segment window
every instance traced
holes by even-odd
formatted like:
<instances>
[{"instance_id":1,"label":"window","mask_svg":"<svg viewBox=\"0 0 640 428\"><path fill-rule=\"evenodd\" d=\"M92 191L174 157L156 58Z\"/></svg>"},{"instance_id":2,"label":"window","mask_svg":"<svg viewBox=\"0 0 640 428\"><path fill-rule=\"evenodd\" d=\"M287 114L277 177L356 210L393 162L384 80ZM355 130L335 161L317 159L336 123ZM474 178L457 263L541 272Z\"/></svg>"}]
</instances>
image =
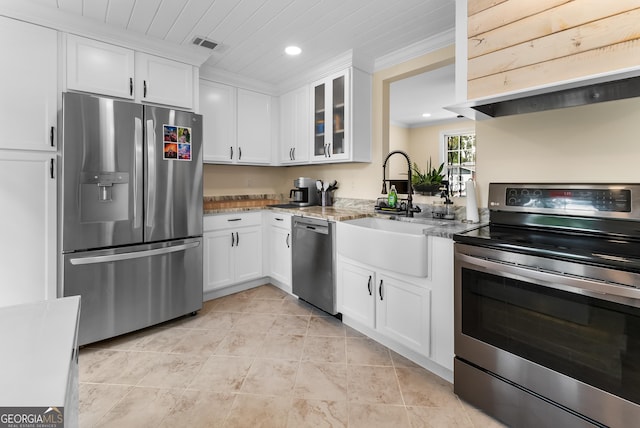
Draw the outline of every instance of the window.
<instances>
[{"instance_id":1,"label":"window","mask_svg":"<svg viewBox=\"0 0 640 428\"><path fill-rule=\"evenodd\" d=\"M475 177L476 147L476 143L475 132L471 130L463 131L446 131L442 133L442 142L443 148L442 153L445 153L446 175L448 180L451 193L454 196L466 196L466 182L470 179Z\"/></svg>"}]
</instances>

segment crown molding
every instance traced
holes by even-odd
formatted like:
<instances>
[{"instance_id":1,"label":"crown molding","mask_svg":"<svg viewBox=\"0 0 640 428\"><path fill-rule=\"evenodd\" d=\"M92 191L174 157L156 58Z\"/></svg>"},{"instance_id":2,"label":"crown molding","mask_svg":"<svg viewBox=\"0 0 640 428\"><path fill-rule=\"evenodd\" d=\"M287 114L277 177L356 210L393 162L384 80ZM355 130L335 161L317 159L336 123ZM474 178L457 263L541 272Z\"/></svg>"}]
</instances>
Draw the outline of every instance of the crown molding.
<instances>
[{"instance_id":1,"label":"crown molding","mask_svg":"<svg viewBox=\"0 0 640 428\"><path fill-rule=\"evenodd\" d=\"M442 48L449 46L455 43L455 29L445 31L396 51L375 59L374 64L374 72L382 70L413 59Z\"/></svg>"}]
</instances>

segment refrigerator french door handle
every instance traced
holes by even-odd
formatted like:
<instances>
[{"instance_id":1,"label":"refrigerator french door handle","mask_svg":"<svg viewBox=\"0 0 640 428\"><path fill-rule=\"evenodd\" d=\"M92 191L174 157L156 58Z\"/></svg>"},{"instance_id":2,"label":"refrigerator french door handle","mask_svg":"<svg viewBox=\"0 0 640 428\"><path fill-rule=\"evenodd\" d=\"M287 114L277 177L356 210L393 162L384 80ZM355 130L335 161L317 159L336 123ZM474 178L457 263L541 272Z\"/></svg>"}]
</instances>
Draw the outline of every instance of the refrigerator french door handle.
<instances>
[{"instance_id":1,"label":"refrigerator french door handle","mask_svg":"<svg viewBox=\"0 0 640 428\"><path fill-rule=\"evenodd\" d=\"M156 197L156 159L155 148L156 134L153 120L146 120L147 162L147 190L146 194L147 198L146 203L146 227L154 227L153 219L155 217L149 213L155 213Z\"/></svg>"},{"instance_id":2,"label":"refrigerator french door handle","mask_svg":"<svg viewBox=\"0 0 640 428\"><path fill-rule=\"evenodd\" d=\"M142 219L141 210L143 201L142 200L143 165L143 144L142 137L143 133L142 124L142 119L136 116L135 120L134 141L135 157L133 166L134 170L133 197L134 201L133 206L133 222L136 229L141 227Z\"/></svg>"},{"instance_id":3,"label":"refrigerator french door handle","mask_svg":"<svg viewBox=\"0 0 640 428\"><path fill-rule=\"evenodd\" d=\"M145 258L153 256L173 253L197 247L200 245L199 242L189 242L191 243L182 244L173 246L147 250L117 254L88 257L74 258L69 260L72 265L83 265L103 263L135 259L140 258Z\"/></svg>"}]
</instances>

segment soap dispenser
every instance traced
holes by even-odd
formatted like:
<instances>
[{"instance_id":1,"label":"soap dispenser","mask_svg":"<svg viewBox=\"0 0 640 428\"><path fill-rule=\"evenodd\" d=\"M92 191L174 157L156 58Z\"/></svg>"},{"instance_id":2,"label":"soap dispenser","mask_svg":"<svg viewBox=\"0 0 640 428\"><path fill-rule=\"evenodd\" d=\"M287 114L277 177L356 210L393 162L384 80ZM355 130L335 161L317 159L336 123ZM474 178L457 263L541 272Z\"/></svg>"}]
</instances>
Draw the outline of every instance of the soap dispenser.
<instances>
[{"instance_id":1,"label":"soap dispenser","mask_svg":"<svg viewBox=\"0 0 640 428\"><path fill-rule=\"evenodd\" d=\"M388 207L391 208L396 208L397 202L397 193L395 185L392 185L389 192L388 197Z\"/></svg>"}]
</instances>

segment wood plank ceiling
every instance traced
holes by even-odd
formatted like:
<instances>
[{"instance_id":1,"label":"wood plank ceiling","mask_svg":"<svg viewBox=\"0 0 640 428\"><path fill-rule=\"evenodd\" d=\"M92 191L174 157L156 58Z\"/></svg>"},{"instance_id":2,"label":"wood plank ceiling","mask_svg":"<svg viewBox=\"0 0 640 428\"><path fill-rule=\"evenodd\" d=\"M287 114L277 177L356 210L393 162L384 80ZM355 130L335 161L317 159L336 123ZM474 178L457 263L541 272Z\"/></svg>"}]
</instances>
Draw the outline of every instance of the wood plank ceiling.
<instances>
[{"instance_id":1,"label":"wood plank ceiling","mask_svg":"<svg viewBox=\"0 0 640 428\"><path fill-rule=\"evenodd\" d=\"M177 45L190 46L195 36L206 37L219 44L204 64L232 73L276 85L325 63L350 49L358 56L373 60L453 28L455 0L56 0L32 0L46 7L56 6L60 11L100 22L118 29L143 35ZM299 45L303 51L299 57L287 57L282 50L289 44Z\"/></svg>"}]
</instances>

